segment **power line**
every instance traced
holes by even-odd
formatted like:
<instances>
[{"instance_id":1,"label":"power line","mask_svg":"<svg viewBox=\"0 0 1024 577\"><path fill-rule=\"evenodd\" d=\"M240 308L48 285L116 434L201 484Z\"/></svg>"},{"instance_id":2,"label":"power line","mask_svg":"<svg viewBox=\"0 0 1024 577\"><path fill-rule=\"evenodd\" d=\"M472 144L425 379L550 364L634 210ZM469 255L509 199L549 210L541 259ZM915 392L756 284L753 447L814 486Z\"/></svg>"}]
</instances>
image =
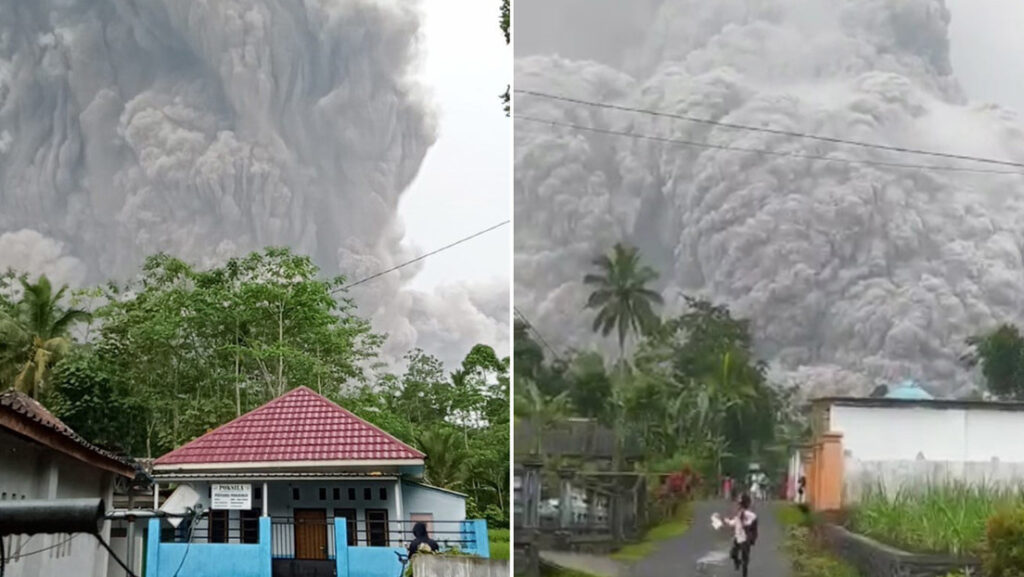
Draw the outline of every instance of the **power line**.
<instances>
[{"instance_id":1,"label":"power line","mask_svg":"<svg viewBox=\"0 0 1024 577\"><path fill-rule=\"evenodd\" d=\"M680 114L591 101L535 91L516 89L515 92L547 99L588 106L627 112L639 113L657 117L667 118L737 130L743 130L815 140L825 142L904 153L998 165L1024 168L1024 163L981 157L908 148L798 132L717 121Z\"/></svg>"},{"instance_id":2,"label":"power line","mask_svg":"<svg viewBox=\"0 0 1024 577\"><path fill-rule=\"evenodd\" d=\"M990 169L911 164L868 160L863 160L790 152L786 152L738 146L722 145L636 133L590 127L521 115L515 115L516 119L542 124L609 135L622 136L671 144L675 144L694 147L753 153L774 156L826 161L857 165L868 165L910 169L989 174L1013 175L1024 176L1024 172L1018 171L1006 171Z\"/></svg>"},{"instance_id":3,"label":"power line","mask_svg":"<svg viewBox=\"0 0 1024 577\"><path fill-rule=\"evenodd\" d=\"M557 360L561 360L560 356L539 331L536 327L517 307L513 306L514 311L526 325L528 330L532 331L544 347L548 349Z\"/></svg>"},{"instance_id":4,"label":"power line","mask_svg":"<svg viewBox=\"0 0 1024 577\"><path fill-rule=\"evenodd\" d=\"M95 534L96 538L102 546L106 549L110 556L112 558L124 569L128 577L138 577L116 554L109 545L99 534ZM128 546L133 547L135 543L129 543Z\"/></svg>"},{"instance_id":5,"label":"power line","mask_svg":"<svg viewBox=\"0 0 1024 577\"><path fill-rule=\"evenodd\" d=\"M400 269L431 256L452 248L467 241L497 229L510 223L510 220L506 220L432 251L424 254L383 271L374 274L354 282L335 289L331 292L333 293L349 289L389 273Z\"/></svg>"},{"instance_id":6,"label":"power line","mask_svg":"<svg viewBox=\"0 0 1024 577\"><path fill-rule=\"evenodd\" d=\"M50 550L65 544L75 538L77 534L68 537L58 542L48 546L25 553L19 553L10 556L13 558L19 559L21 558L30 556Z\"/></svg>"}]
</instances>

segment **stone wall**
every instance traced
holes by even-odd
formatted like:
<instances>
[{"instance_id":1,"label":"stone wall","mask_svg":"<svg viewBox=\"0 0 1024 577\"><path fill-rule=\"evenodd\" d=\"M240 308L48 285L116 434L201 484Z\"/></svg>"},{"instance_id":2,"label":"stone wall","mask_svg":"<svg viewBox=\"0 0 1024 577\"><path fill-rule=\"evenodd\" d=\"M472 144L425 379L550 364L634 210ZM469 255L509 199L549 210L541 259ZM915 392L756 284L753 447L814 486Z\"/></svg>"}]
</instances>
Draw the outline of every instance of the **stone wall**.
<instances>
[{"instance_id":1,"label":"stone wall","mask_svg":"<svg viewBox=\"0 0 1024 577\"><path fill-rule=\"evenodd\" d=\"M510 573L510 568L508 560L499 560L462 556L415 555L412 559L413 574L417 577L508 577Z\"/></svg>"},{"instance_id":2,"label":"stone wall","mask_svg":"<svg viewBox=\"0 0 1024 577\"><path fill-rule=\"evenodd\" d=\"M816 537L837 556L857 569L861 575L873 577L944 577L952 572L969 568L972 575L980 575L980 566L976 560L960 559L944 556L914 554L885 545L862 535L853 533L838 525L824 524L816 527Z\"/></svg>"}]
</instances>

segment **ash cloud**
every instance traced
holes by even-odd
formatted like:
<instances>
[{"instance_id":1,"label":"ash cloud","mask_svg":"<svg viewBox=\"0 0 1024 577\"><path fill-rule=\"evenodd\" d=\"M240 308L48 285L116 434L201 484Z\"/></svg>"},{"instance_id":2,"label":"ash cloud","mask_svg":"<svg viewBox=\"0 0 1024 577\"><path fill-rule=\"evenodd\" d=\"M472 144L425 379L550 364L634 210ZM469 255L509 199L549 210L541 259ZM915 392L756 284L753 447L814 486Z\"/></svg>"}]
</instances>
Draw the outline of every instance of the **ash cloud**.
<instances>
[{"instance_id":1,"label":"ash cloud","mask_svg":"<svg viewBox=\"0 0 1024 577\"><path fill-rule=\"evenodd\" d=\"M594 344L581 279L592 255L619 240L634 242L660 271L669 314L680 310L683 292L729 304L736 314L752 319L758 350L787 380L834 393L837 385L859 395L873 383L913 378L939 394L962 394L975 379L958 362L965 337L1004 321L1022 322L1020 286L1024 280L1024 177L941 172L836 163L665 144L517 121L515 155L515 286L517 303L549 338L557 334L567 347ZM723 0L663 0L652 13L645 36L621 44L614 58L607 49L592 60L565 57L576 38L537 37L518 49L516 87L730 122L902 146L1024 161L1024 126L1012 110L969 102L962 92L949 61L949 13L941 0ZM515 113L574 124L716 144L858 159L948 165L948 161L714 127L518 96ZM555 2L550 16L557 19L567 2Z\"/></svg>"},{"instance_id":2,"label":"ash cloud","mask_svg":"<svg viewBox=\"0 0 1024 577\"><path fill-rule=\"evenodd\" d=\"M0 262L35 268L73 268L67 280L83 283L131 275L145 256L163 250L202 266L269 245L285 245L313 257L328 273L344 272L353 279L380 271L412 256L396 214L400 195L414 179L438 129L429 92L413 79L419 59L420 10L418 2L381 0L340 0L282 3L265 0L220 0L213 2L106 0L0 0L0 249ZM412 270L352 291L363 313L384 322L376 329L396 333L392 347L415 345L434 353L433 323L402 322L446 313L437 296L418 294L403 288ZM459 340L464 355L477 335L507 324L507 314L496 318L477 309L452 321L450 340ZM507 336L494 344L507 350ZM448 364L462 359L445 355Z\"/></svg>"}]
</instances>

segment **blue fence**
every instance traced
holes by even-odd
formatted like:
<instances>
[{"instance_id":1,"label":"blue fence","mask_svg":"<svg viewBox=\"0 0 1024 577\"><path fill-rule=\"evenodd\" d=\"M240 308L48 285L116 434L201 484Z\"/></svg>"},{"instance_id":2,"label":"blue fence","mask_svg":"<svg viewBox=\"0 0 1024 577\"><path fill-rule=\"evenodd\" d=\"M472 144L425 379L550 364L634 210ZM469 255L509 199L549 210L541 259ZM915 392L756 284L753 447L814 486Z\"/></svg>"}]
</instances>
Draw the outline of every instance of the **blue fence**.
<instances>
[{"instance_id":1,"label":"blue fence","mask_svg":"<svg viewBox=\"0 0 1024 577\"><path fill-rule=\"evenodd\" d=\"M258 522L258 543L254 544L169 543L161 543L160 519L150 519L148 533L146 568L146 577L172 577L176 575L192 577L271 577L271 542L270 519L262 516Z\"/></svg>"},{"instance_id":2,"label":"blue fence","mask_svg":"<svg viewBox=\"0 0 1024 577\"><path fill-rule=\"evenodd\" d=\"M334 534L336 538L336 577L394 577L401 569L401 564L397 553L406 554L406 549L398 547L367 547L347 545L347 526L344 518L334 518ZM460 541L464 544L462 552L486 558L490 558L489 541L486 522L482 519L460 522L462 535Z\"/></svg>"},{"instance_id":3,"label":"blue fence","mask_svg":"<svg viewBox=\"0 0 1024 577\"><path fill-rule=\"evenodd\" d=\"M171 577L175 575L193 577L271 577L272 551L271 518L262 516L259 520L258 543L252 544L228 543L161 543L160 519L151 519L149 523L146 566L146 577ZM397 554L407 552L403 547L348 546L348 527L344 518L335 518L331 532L332 550L337 577L395 577L401 569L401 563ZM486 558L490 557L489 543L486 522L482 520L460 521L458 540L463 552Z\"/></svg>"}]
</instances>

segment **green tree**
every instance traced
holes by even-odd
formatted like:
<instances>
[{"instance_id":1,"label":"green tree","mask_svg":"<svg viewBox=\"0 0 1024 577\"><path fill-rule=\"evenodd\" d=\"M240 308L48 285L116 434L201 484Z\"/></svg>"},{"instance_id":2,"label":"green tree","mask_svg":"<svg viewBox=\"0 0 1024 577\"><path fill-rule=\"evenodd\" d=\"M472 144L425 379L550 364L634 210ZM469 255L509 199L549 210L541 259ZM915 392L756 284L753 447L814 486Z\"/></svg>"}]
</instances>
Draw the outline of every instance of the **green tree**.
<instances>
[{"instance_id":1,"label":"green tree","mask_svg":"<svg viewBox=\"0 0 1024 577\"><path fill-rule=\"evenodd\" d=\"M510 44L511 34L510 0L502 0L500 10L499 24L504 36L507 45ZM502 99L506 116L510 116L510 85L501 97Z\"/></svg>"},{"instance_id":2,"label":"green tree","mask_svg":"<svg viewBox=\"0 0 1024 577\"><path fill-rule=\"evenodd\" d=\"M628 333L648 334L658 326L658 318L653 309L653 305L662 303L662 295L646 286L658 278L658 274L651 268L643 264L637 249L618 243L613 248L612 253L595 258L592 264L600 270L595 274L586 274L583 283L595 286L585 307L598 310L592 329L607 337L614 329L617 333L620 349L620 359L624 357L625 343Z\"/></svg>"},{"instance_id":3,"label":"green tree","mask_svg":"<svg viewBox=\"0 0 1024 577\"><path fill-rule=\"evenodd\" d=\"M49 382L52 368L68 350L71 343L69 335L74 324L89 320L89 315L86 311L73 308L64 308L62 304L68 289L65 285L55 292L48 278L44 274L33 284L25 278L19 279L22 292L20 299L16 303L4 305L6 310L0 310L0 381L13 384L15 388L33 397L38 396Z\"/></svg>"},{"instance_id":4,"label":"green tree","mask_svg":"<svg viewBox=\"0 0 1024 577\"><path fill-rule=\"evenodd\" d=\"M96 312L101 324L99 337L100 353L110 372L123 376L128 385L126 395L140 399L150 408L136 454L155 455L181 444L297 386L304 385L337 399L343 385L364 380L361 366L374 358L381 339L370 331L369 323L354 314L354 305L347 299L334 297L344 279L321 279L319 269L307 258L283 249L267 249L201 272L184 262L163 254L148 258L137 281L107 289L107 304Z\"/></svg>"},{"instance_id":5,"label":"green tree","mask_svg":"<svg viewBox=\"0 0 1024 577\"><path fill-rule=\"evenodd\" d=\"M534 446L529 449L534 453L538 454L542 453L544 432L568 416L570 404L568 392L563 392L551 398L543 394L534 382L527 380L517 382L514 412L516 417L525 420L529 425L533 435Z\"/></svg>"},{"instance_id":6,"label":"green tree","mask_svg":"<svg viewBox=\"0 0 1024 577\"><path fill-rule=\"evenodd\" d=\"M427 455L425 476L427 481L436 486L456 490L463 488L463 484L469 476L469 455L468 448L464 446L461 432L451 427L437 426L423 431L417 436L416 443L419 449Z\"/></svg>"},{"instance_id":7,"label":"green tree","mask_svg":"<svg viewBox=\"0 0 1024 577\"><path fill-rule=\"evenodd\" d=\"M1024 339L1015 325L1003 324L989 333L973 336L966 340L971 350L962 358L966 365L972 368L980 364L987 388L991 393L1000 398L1007 399L1024 400Z\"/></svg>"}]
</instances>

